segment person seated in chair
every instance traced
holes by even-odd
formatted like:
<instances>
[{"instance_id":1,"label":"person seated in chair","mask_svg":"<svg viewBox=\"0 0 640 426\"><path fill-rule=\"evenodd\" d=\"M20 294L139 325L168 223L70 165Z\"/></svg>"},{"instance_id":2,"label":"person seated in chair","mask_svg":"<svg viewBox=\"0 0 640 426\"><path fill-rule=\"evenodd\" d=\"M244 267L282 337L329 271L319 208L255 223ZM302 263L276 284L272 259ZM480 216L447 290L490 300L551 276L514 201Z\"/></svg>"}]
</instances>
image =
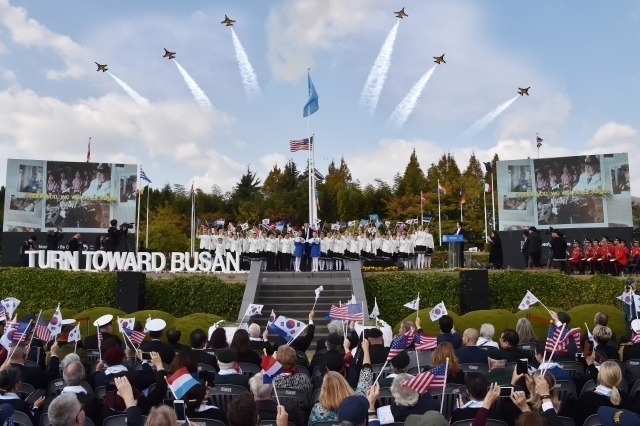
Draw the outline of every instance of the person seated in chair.
<instances>
[{"instance_id":1,"label":"person seated in chair","mask_svg":"<svg viewBox=\"0 0 640 426\"><path fill-rule=\"evenodd\" d=\"M238 356L234 349L222 349L218 354L218 366L220 370L215 376L215 382L216 386L226 384L231 384L244 387L249 389L249 381L247 376L243 375L238 366L237 362Z\"/></svg>"}]
</instances>

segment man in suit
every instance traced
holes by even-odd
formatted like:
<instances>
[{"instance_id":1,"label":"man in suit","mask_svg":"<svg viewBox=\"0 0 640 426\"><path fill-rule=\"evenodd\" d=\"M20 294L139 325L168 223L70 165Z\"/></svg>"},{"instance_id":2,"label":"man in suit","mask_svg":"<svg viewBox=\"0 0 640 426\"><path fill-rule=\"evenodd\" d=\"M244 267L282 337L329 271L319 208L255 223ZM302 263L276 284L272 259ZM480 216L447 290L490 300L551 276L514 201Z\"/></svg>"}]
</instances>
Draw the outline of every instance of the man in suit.
<instances>
[{"instance_id":1,"label":"man in suit","mask_svg":"<svg viewBox=\"0 0 640 426\"><path fill-rule=\"evenodd\" d=\"M215 382L216 386L228 384L245 387L245 388L249 389L249 378L236 369L238 367L237 362L238 356L234 349L224 348L218 354L218 364L219 370L215 375Z\"/></svg>"},{"instance_id":2,"label":"man in suit","mask_svg":"<svg viewBox=\"0 0 640 426\"><path fill-rule=\"evenodd\" d=\"M502 333L500 337L499 342L500 348L507 362L507 363L516 362L521 359L529 357L529 354L521 350L517 347L519 343L519 336L515 330L511 329L505 329Z\"/></svg>"},{"instance_id":3,"label":"man in suit","mask_svg":"<svg viewBox=\"0 0 640 426\"><path fill-rule=\"evenodd\" d=\"M454 352L460 363L478 363L487 364L488 360L488 351L477 346L477 342L479 337L479 331L473 328L467 328L462 335L462 342L463 346Z\"/></svg>"},{"instance_id":4,"label":"man in suit","mask_svg":"<svg viewBox=\"0 0 640 426\"><path fill-rule=\"evenodd\" d=\"M176 353L183 349L189 348L187 346L179 343L181 336L181 331L173 326L172 328L168 329L166 333L167 343L172 349Z\"/></svg>"},{"instance_id":5,"label":"man in suit","mask_svg":"<svg viewBox=\"0 0 640 426\"><path fill-rule=\"evenodd\" d=\"M81 402L86 415L96 424L102 423L102 417L98 405L98 401L92 393L90 395L82 385L85 378L85 370L83 364L79 361L72 361L65 366L63 370L63 377L65 385L60 394L73 394ZM43 408L43 412L47 412L49 406L55 397L46 400Z\"/></svg>"},{"instance_id":6,"label":"man in suit","mask_svg":"<svg viewBox=\"0 0 640 426\"><path fill-rule=\"evenodd\" d=\"M27 356L27 344L19 344L14 350L11 356L11 365L16 366L21 370L21 381L30 384L36 389L41 388L46 390L49 382L58 378L59 370L59 360L57 355L58 345L56 341L51 347L51 359L48 367L45 371L38 366L26 366L25 363Z\"/></svg>"},{"instance_id":7,"label":"man in suit","mask_svg":"<svg viewBox=\"0 0 640 426\"><path fill-rule=\"evenodd\" d=\"M121 339L116 335L112 334L113 330L112 324L113 316L114 315L108 314L100 317L94 321L93 325L98 328L99 332L101 335L101 341L104 341L108 339L114 339L118 345L122 345ZM98 341L98 337L96 333L95 335L91 335L86 338L84 344L85 349L92 350L99 350Z\"/></svg>"},{"instance_id":8,"label":"man in suit","mask_svg":"<svg viewBox=\"0 0 640 426\"><path fill-rule=\"evenodd\" d=\"M381 364L385 362L390 348L384 346L384 341L383 334L381 330L377 328L373 328L365 331L365 335L370 343L369 352L370 352L371 364Z\"/></svg>"},{"instance_id":9,"label":"man in suit","mask_svg":"<svg viewBox=\"0 0 640 426\"><path fill-rule=\"evenodd\" d=\"M217 361L216 356L205 351L204 349L207 342L207 335L205 331L199 328L192 331L190 335L190 340L191 348L196 356L199 364L205 364L215 368L217 372L219 369Z\"/></svg>"},{"instance_id":10,"label":"man in suit","mask_svg":"<svg viewBox=\"0 0 640 426\"><path fill-rule=\"evenodd\" d=\"M261 335L260 331L260 327L257 323L252 323L249 327L248 331L252 350L261 352L262 354L264 349L268 355L273 355L273 347L270 342L266 339L268 335L268 331L266 328L263 334Z\"/></svg>"},{"instance_id":11,"label":"man in suit","mask_svg":"<svg viewBox=\"0 0 640 426\"><path fill-rule=\"evenodd\" d=\"M311 249L310 241L313 237L313 231L308 223L304 223L304 225L301 231L301 237L304 242L304 253L302 261L302 271L311 271L310 247Z\"/></svg>"},{"instance_id":12,"label":"man in suit","mask_svg":"<svg viewBox=\"0 0 640 426\"><path fill-rule=\"evenodd\" d=\"M159 352L162 362L168 365L171 363L174 357L175 353L173 348L160 340L162 336L164 328L166 327L166 322L163 320L158 318L156 319L150 319L146 322L145 327L148 331L151 341L143 341L140 345L140 349L144 352Z\"/></svg>"},{"instance_id":13,"label":"man in suit","mask_svg":"<svg viewBox=\"0 0 640 426\"><path fill-rule=\"evenodd\" d=\"M453 345L454 349L460 348L462 344L462 340L459 334L455 332L454 327L454 323L453 318L448 315L443 315L438 321L441 333L437 337L437 343L439 344L444 341L448 341Z\"/></svg>"},{"instance_id":14,"label":"man in suit","mask_svg":"<svg viewBox=\"0 0 640 426\"><path fill-rule=\"evenodd\" d=\"M456 224L456 229L454 232L455 235L462 235L463 241L456 243L457 265L458 267L463 268L464 266L464 242L465 232L461 222L459 220Z\"/></svg>"}]
</instances>

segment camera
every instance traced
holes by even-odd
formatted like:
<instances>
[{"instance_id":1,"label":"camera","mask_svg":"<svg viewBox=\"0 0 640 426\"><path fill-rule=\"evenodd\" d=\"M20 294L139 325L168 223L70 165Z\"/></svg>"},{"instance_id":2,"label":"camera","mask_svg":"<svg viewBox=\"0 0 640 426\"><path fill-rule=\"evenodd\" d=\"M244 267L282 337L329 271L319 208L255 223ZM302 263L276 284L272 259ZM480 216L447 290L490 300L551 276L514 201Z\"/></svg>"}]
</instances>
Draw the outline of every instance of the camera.
<instances>
[{"instance_id":1,"label":"camera","mask_svg":"<svg viewBox=\"0 0 640 426\"><path fill-rule=\"evenodd\" d=\"M131 229L135 226L134 225L133 223L125 223L127 222L123 223L120 226L121 229Z\"/></svg>"}]
</instances>

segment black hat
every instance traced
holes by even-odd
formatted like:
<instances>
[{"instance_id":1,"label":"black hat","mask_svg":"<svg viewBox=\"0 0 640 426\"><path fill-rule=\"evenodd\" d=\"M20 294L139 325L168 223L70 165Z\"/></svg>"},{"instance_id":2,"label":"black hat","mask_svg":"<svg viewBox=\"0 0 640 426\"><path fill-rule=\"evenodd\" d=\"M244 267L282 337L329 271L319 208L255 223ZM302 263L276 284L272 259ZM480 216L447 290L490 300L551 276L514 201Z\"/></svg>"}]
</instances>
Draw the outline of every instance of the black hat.
<instances>
[{"instance_id":1,"label":"black hat","mask_svg":"<svg viewBox=\"0 0 640 426\"><path fill-rule=\"evenodd\" d=\"M227 364L232 363L237 361L238 357L238 356L235 350L227 348L221 350L220 351L217 355L218 361L224 364Z\"/></svg>"},{"instance_id":2,"label":"black hat","mask_svg":"<svg viewBox=\"0 0 640 426\"><path fill-rule=\"evenodd\" d=\"M574 239L573 242L573 244L579 244L579 241Z\"/></svg>"},{"instance_id":3,"label":"black hat","mask_svg":"<svg viewBox=\"0 0 640 426\"><path fill-rule=\"evenodd\" d=\"M394 368L398 369L402 369L408 366L410 362L410 359L407 353L403 351L397 355L392 359L391 364Z\"/></svg>"},{"instance_id":4,"label":"black hat","mask_svg":"<svg viewBox=\"0 0 640 426\"><path fill-rule=\"evenodd\" d=\"M594 155L587 155L585 158L584 163L587 165L598 165L599 167L600 162L598 157Z\"/></svg>"},{"instance_id":5,"label":"black hat","mask_svg":"<svg viewBox=\"0 0 640 426\"><path fill-rule=\"evenodd\" d=\"M381 330L377 328L373 328L368 330L368 337L371 338L378 338L383 337L383 334Z\"/></svg>"},{"instance_id":6,"label":"black hat","mask_svg":"<svg viewBox=\"0 0 640 426\"><path fill-rule=\"evenodd\" d=\"M111 171L111 167L106 163L100 163L97 167L97 172L106 173L110 173Z\"/></svg>"},{"instance_id":7,"label":"black hat","mask_svg":"<svg viewBox=\"0 0 640 426\"><path fill-rule=\"evenodd\" d=\"M341 345L343 341L343 340L339 334L335 332L333 332L328 335L327 334L326 342L333 345Z\"/></svg>"},{"instance_id":8,"label":"black hat","mask_svg":"<svg viewBox=\"0 0 640 426\"><path fill-rule=\"evenodd\" d=\"M343 354L337 351L327 351L324 356L326 371L332 371L341 372L344 368L344 359Z\"/></svg>"}]
</instances>

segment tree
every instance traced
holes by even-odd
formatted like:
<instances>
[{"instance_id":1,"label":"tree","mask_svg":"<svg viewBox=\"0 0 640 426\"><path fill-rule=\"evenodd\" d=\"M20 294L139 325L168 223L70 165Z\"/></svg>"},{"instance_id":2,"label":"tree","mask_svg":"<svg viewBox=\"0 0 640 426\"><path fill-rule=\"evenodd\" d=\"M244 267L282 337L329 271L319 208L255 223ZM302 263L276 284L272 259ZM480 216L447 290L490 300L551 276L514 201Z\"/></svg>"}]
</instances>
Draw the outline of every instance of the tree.
<instances>
[{"instance_id":1,"label":"tree","mask_svg":"<svg viewBox=\"0 0 640 426\"><path fill-rule=\"evenodd\" d=\"M426 181L424 173L420 167L415 150L414 148L410 156L409 162L406 167L403 175L398 182L396 193L397 196L412 195L419 195L426 183Z\"/></svg>"},{"instance_id":2,"label":"tree","mask_svg":"<svg viewBox=\"0 0 640 426\"><path fill-rule=\"evenodd\" d=\"M169 203L165 203L156 210L150 219L149 226L149 247L156 251L188 251L190 247L190 243L188 235L190 234L190 222L187 215L179 214L175 212Z\"/></svg>"}]
</instances>

